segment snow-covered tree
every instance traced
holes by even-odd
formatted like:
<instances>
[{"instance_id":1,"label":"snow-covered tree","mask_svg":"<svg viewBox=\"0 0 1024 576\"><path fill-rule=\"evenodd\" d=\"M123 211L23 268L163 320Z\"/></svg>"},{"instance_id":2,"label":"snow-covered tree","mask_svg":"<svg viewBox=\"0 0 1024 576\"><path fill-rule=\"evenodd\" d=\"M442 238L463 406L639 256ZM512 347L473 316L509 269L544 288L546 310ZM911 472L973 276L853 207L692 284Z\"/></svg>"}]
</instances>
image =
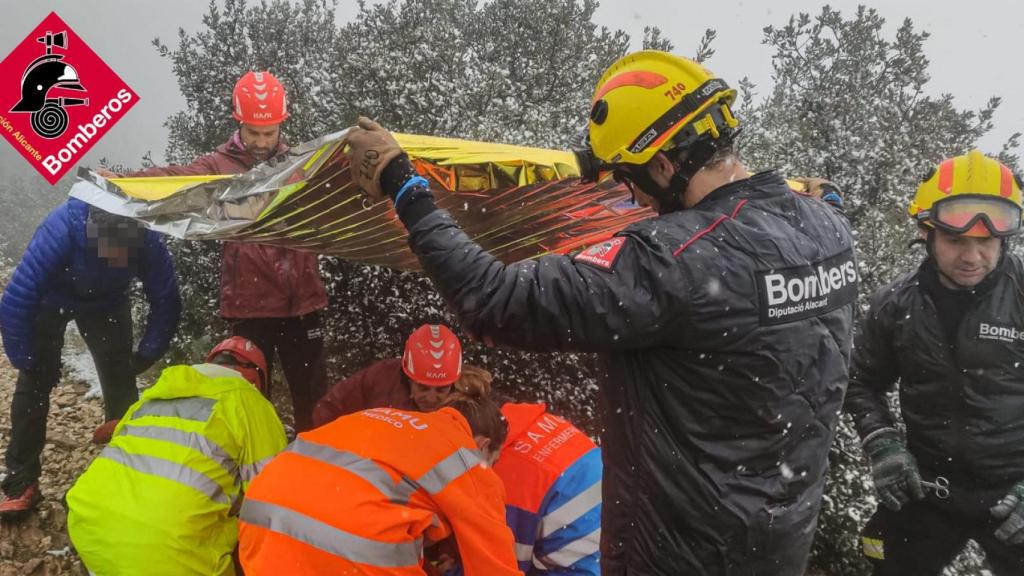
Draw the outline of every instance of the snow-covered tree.
<instances>
[{"instance_id":1,"label":"snow-covered tree","mask_svg":"<svg viewBox=\"0 0 1024 576\"><path fill-rule=\"evenodd\" d=\"M563 146L584 121L593 86L605 67L627 51L628 35L597 26L592 20L597 4L594 0L496 0L480 5L474 0L393 0L370 7L363 5L355 20L342 28L338 59L341 97L360 113L374 116L386 126L401 131L539 146Z\"/></svg>"},{"instance_id":2,"label":"snow-covered tree","mask_svg":"<svg viewBox=\"0 0 1024 576\"><path fill-rule=\"evenodd\" d=\"M742 151L753 166L781 168L790 175L807 174L833 179L848 193L847 213L859 233L858 240L861 251L864 287L870 291L908 267L920 257L904 248L915 232L903 212L921 177L941 159L969 151L993 126L992 117L1001 100L994 96L980 111L962 110L955 106L952 94L929 95L929 62L923 52L928 33L917 31L908 17L889 39L883 29L885 21L877 11L861 6L851 19L826 6L815 18L803 13L791 18L784 27L766 27L764 42L773 48L773 85L766 98L741 111L747 126Z\"/></svg>"},{"instance_id":3,"label":"snow-covered tree","mask_svg":"<svg viewBox=\"0 0 1024 576\"><path fill-rule=\"evenodd\" d=\"M331 58L337 39L334 0L266 1L251 6L244 0L224 0L222 7L216 0L212 0L203 19L203 28L192 35L179 28L177 47L172 49L159 39L152 41L159 53L170 60L186 103L185 109L171 116L165 124L169 131L166 155L170 162L186 163L220 145L238 126L231 114L231 95L235 82L248 70L269 70L287 87L290 117L285 131L293 141L303 141L340 128L337 110L320 104L327 94L333 94L339 80Z\"/></svg>"}]
</instances>

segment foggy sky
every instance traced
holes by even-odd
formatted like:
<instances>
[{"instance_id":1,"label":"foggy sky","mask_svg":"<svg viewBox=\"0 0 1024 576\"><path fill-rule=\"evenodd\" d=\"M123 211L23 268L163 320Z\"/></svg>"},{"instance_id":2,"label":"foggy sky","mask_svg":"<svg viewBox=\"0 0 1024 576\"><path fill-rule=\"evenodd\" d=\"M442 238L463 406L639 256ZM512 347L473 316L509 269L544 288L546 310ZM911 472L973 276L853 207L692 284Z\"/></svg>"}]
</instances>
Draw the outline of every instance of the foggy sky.
<instances>
[{"instance_id":1,"label":"foggy sky","mask_svg":"<svg viewBox=\"0 0 1024 576\"><path fill-rule=\"evenodd\" d=\"M193 32L202 27L201 20L209 0L56 0L48 1L0 0L0 12L4 17L4 33L0 35L0 60L4 57L51 11L55 11L141 97L139 102L81 161L94 166L102 156L114 163L136 165L147 150L157 162L163 162L167 131L162 125L168 116L185 107L168 59L159 57L150 41L155 37L176 48L178 27ZM931 61L932 93L953 93L957 107L980 108L991 95L1003 96L1003 104L995 118L995 133L981 142L985 151L995 153L1009 134L1024 127L1024 81L1017 67L1024 24L1023 11L1014 1L978 0L968 3L952 0L876 0L862 3L877 7L892 31L909 15L917 27L932 33L925 47ZM719 35L713 46L717 51L707 66L734 85L745 75L762 87L763 95L771 85L770 51L761 44L762 28L769 24L783 26L790 15L803 11L816 14L824 2L820 0L719 1L667 0L604 0L595 18L599 24L627 31L638 49L644 25L657 25L676 46L677 54L692 55L705 28L715 28ZM0 168L29 165L4 141L0 145ZM339 22L349 21L358 10L355 0L339 0L337 12ZM851 15L858 2L841 0L830 4Z\"/></svg>"}]
</instances>

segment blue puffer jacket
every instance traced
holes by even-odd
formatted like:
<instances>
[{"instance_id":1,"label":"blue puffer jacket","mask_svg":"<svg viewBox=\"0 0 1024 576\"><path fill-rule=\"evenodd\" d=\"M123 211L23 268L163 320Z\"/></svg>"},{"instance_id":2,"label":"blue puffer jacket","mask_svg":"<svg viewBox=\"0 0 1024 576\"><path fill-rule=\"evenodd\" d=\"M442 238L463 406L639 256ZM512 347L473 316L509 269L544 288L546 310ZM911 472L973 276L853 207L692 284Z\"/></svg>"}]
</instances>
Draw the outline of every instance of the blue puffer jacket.
<instances>
[{"instance_id":1,"label":"blue puffer jacket","mask_svg":"<svg viewBox=\"0 0 1024 576\"><path fill-rule=\"evenodd\" d=\"M138 353L148 359L157 359L166 352L179 320L181 305L172 260L159 235L151 231L145 231L143 248L138 258L125 268L108 267L87 244L86 223L90 207L78 199L69 199L66 203L54 209L37 229L0 300L0 330L5 351L13 366L21 370L31 368L34 361L33 339L35 319L41 307L59 308L73 314L78 311L113 309L124 303L133 277L140 277L150 307L145 333L138 347Z\"/></svg>"}]
</instances>

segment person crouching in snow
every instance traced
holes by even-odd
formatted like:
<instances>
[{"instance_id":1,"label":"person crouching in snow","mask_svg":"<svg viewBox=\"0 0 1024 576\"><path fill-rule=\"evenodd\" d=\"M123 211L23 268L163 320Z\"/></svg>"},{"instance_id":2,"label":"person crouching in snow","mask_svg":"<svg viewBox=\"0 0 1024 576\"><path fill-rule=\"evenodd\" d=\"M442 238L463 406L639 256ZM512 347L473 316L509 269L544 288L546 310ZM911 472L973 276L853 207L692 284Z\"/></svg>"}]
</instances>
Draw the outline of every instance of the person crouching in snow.
<instances>
[{"instance_id":1,"label":"person crouching in snow","mask_svg":"<svg viewBox=\"0 0 1024 576\"><path fill-rule=\"evenodd\" d=\"M341 416L372 408L388 407L404 410L432 411L438 408L451 391L455 382L459 380L463 369L461 344L458 338L448 327L438 324L423 324L408 337L402 358L383 359L334 384L319 401L313 411L314 426L322 426Z\"/></svg>"},{"instance_id":2,"label":"person crouching in snow","mask_svg":"<svg viewBox=\"0 0 1024 576\"><path fill-rule=\"evenodd\" d=\"M494 469L504 485L506 496L506 521L516 540L516 552L519 568L528 576L599 576L602 473L601 451L588 436L563 418L550 413L544 403L518 403L507 399L500 408L508 426L508 434ZM467 364L460 379L455 385L458 390L491 390L493 376L487 371ZM451 567L459 562L451 541L439 545L438 566ZM444 574L460 574L459 570L439 571Z\"/></svg>"},{"instance_id":3,"label":"person crouching in snow","mask_svg":"<svg viewBox=\"0 0 1024 576\"><path fill-rule=\"evenodd\" d=\"M272 461L253 482L240 512L240 560L247 576L344 574L385 575L426 575L423 548L454 534L467 576L521 575L516 565L513 536L506 524L502 482L491 468L508 433L497 404L489 395L454 390L439 410L427 413L380 407L345 416L304 434Z\"/></svg>"},{"instance_id":4,"label":"person crouching in snow","mask_svg":"<svg viewBox=\"0 0 1024 576\"><path fill-rule=\"evenodd\" d=\"M233 576L237 571L232 557L238 538L237 510L250 483L262 466L286 446L285 431L273 407L260 391L267 383L266 361L261 351L250 341L236 335L218 344L208 355L204 364L171 366L163 371L158 381L128 411L117 426L111 441L67 493L69 536L82 561L91 572L105 576L144 574L152 576Z\"/></svg>"}]
</instances>

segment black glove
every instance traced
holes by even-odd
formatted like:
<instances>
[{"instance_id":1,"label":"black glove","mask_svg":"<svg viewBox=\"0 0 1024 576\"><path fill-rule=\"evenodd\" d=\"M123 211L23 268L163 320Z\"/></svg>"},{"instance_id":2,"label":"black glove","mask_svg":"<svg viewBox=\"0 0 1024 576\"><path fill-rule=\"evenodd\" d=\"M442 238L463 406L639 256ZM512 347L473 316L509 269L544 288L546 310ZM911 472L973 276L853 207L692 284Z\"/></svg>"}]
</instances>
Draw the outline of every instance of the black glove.
<instances>
[{"instance_id":1,"label":"black glove","mask_svg":"<svg viewBox=\"0 0 1024 576\"><path fill-rule=\"evenodd\" d=\"M131 361L131 368L133 375L137 376L147 370L156 362L157 358L153 358L151 359L143 355L137 351L133 353Z\"/></svg>"},{"instance_id":2,"label":"black glove","mask_svg":"<svg viewBox=\"0 0 1024 576\"><path fill-rule=\"evenodd\" d=\"M882 504L895 511L912 500L922 500L925 496L915 458L904 446L897 431L891 428L883 428L868 435L863 447L870 461L874 484Z\"/></svg>"},{"instance_id":3,"label":"black glove","mask_svg":"<svg viewBox=\"0 0 1024 576\"><path fill-rule=\"evenodd\" d=\"M1003 543L1011 545L1018 545L1024 542L1024 481L1015 485L1001 501L990 509L990 513L997 518L1005 520L994 534Z\"/></svg>"}]
</instances>

